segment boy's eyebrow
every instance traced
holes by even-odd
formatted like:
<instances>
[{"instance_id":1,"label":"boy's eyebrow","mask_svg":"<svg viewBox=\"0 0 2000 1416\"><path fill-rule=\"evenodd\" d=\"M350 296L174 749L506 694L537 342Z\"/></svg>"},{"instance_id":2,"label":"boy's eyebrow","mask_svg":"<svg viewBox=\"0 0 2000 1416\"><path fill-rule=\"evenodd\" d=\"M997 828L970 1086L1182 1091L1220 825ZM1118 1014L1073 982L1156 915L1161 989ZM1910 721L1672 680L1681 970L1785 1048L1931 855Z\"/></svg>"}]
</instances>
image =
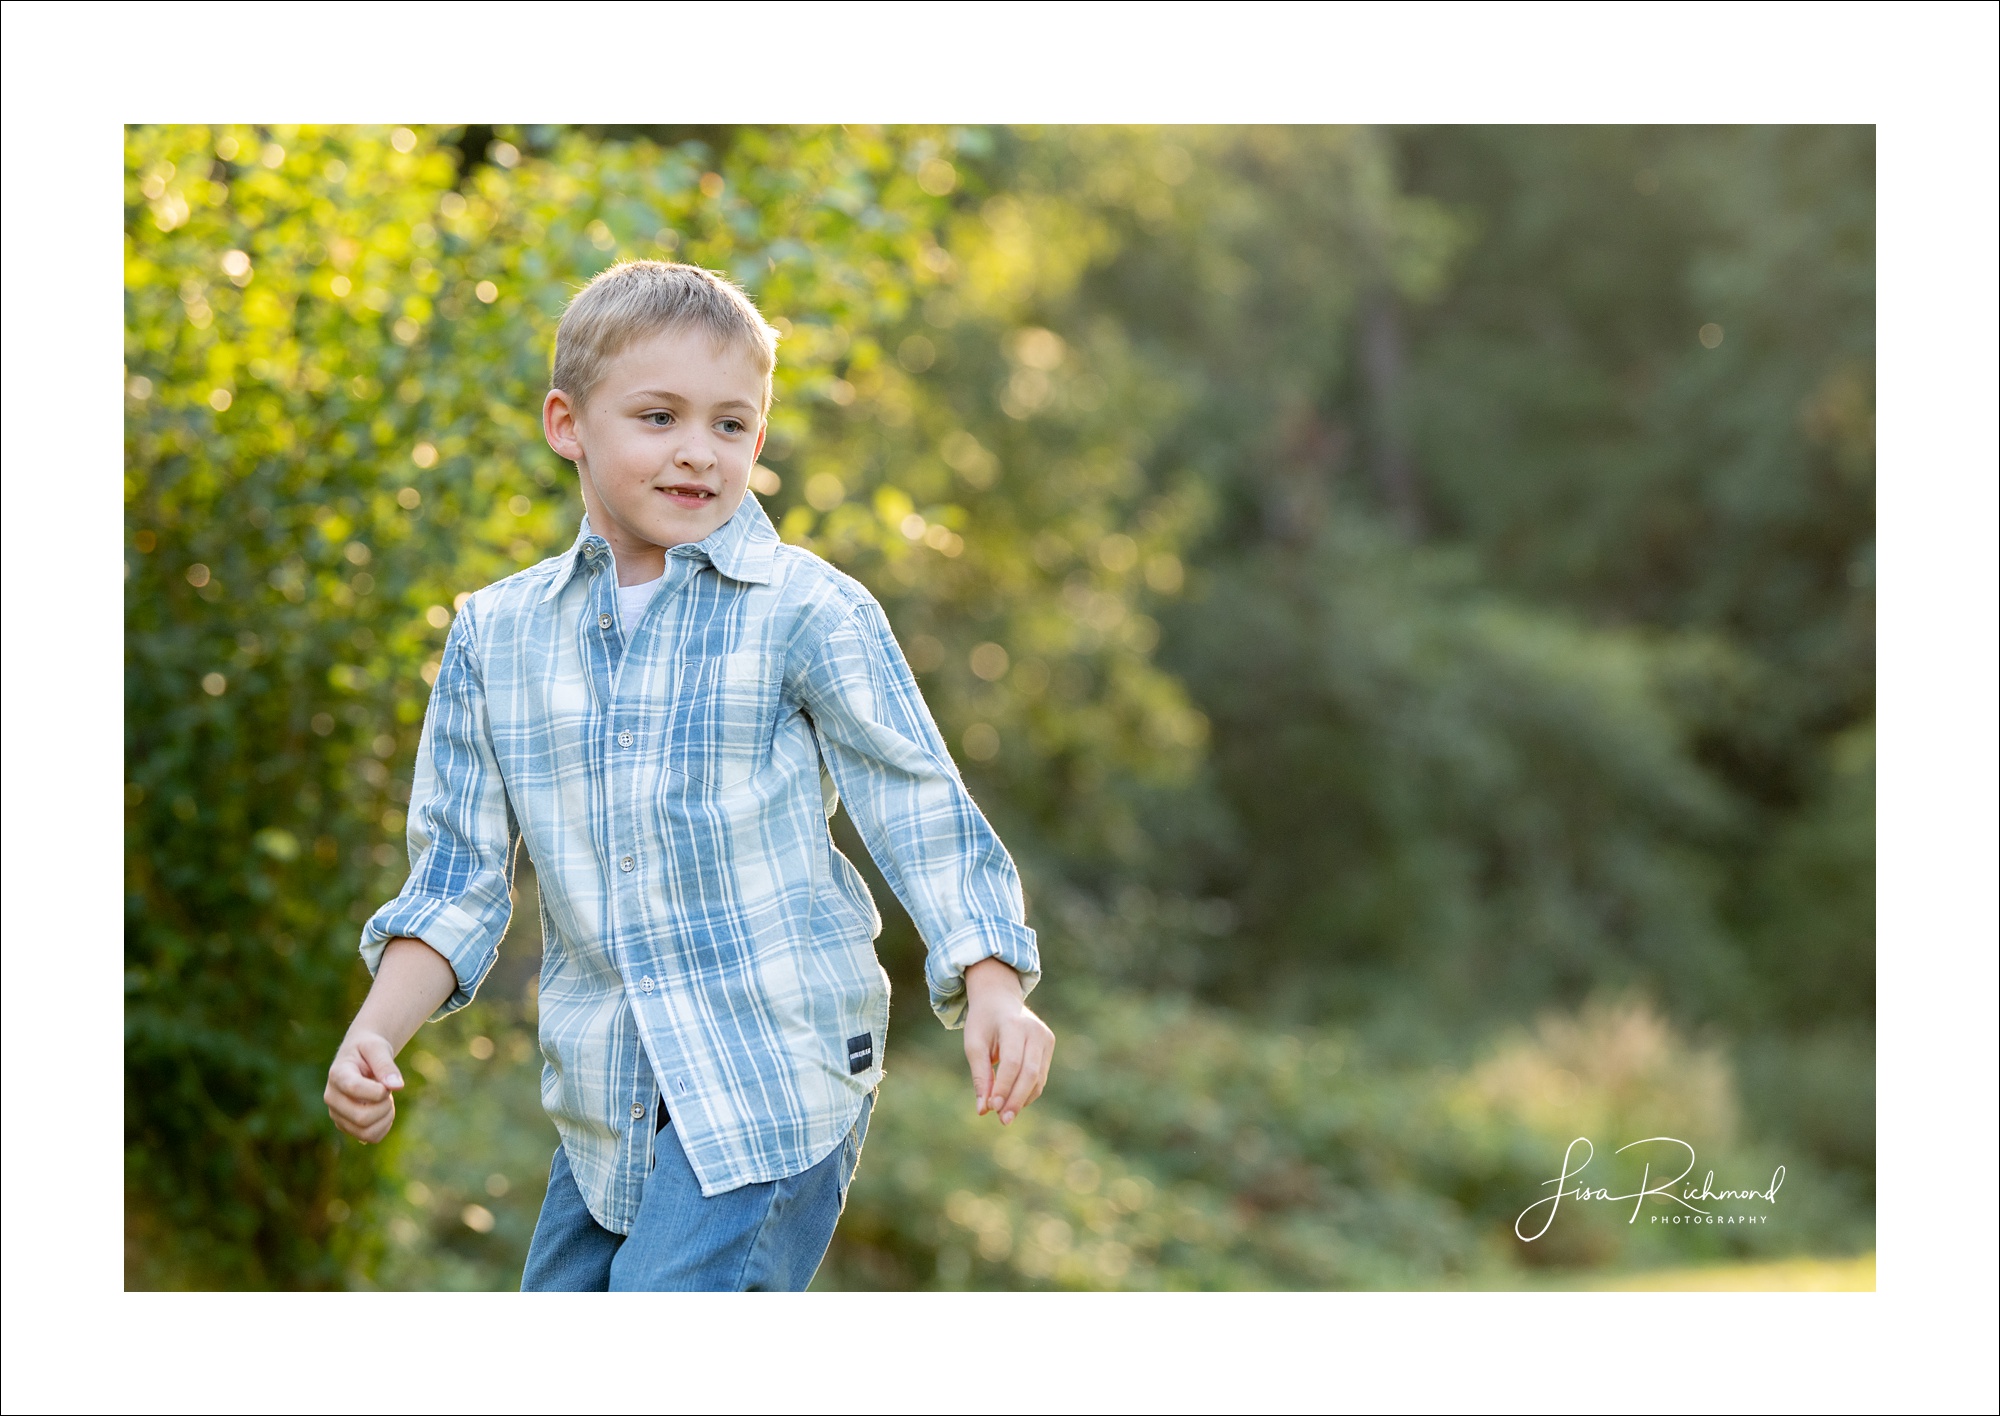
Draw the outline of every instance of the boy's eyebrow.
<instances>
[{"instance_id":1,"label":"boy's eyebrow","mask_svg":"<svg viewBox=\"0 0 2000 1416\"><path fill-rule=\"evenodd\" d=\"M684 395L664 389L646 389L634 391L630 396L633 400L647 400L668 402L687 403L692 401ZM758 405L748 400L731 398L714 405L719 408L740 407L755 410Z\"/></svg>"}]
</instances>

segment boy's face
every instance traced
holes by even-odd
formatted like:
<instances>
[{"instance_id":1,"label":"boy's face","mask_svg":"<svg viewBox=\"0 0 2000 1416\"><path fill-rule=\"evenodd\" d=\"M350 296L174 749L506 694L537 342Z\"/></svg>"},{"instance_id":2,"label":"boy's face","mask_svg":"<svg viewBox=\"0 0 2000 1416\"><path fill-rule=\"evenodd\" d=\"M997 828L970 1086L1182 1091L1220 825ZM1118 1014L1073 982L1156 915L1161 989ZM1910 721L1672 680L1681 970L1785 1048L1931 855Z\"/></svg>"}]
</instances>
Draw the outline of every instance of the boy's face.
<instances>
[{"instance_id":1,"label":"boy's face","mask_svg":"<svg viewBox=\"0 0 2000 1416\"><path fill-rule=\"evenodd\" d=\"M633 342L613 360L583 408L577 408L565 391L551 390L544 403L545 433L553 451L577 464L585 507L593 528L612 545L624 583L626 563L658 573L664 548L698 542L729 520L740 504L766 432L761 409L765 381L744 349L732 344L718 344L707 331L692 327L664 331Z\"/></svg>"}]
</instances>

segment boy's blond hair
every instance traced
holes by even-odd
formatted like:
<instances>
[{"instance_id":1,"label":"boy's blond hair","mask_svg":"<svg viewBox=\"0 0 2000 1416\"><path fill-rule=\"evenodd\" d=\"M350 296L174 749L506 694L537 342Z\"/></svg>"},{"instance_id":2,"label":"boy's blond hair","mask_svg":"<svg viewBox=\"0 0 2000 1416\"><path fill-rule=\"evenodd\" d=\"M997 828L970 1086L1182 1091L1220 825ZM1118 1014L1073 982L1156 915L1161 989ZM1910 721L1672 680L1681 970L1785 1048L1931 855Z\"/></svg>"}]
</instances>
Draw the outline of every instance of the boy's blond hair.
<instances>
[{"instance_id":1,"label":"boy's blond hair","mask_svg":"<svg viewBox=\"0 0 2000 1416\"><path fill-rule=\"evenodd\" d=\"M631 259L602 271L571 300L558 325L551 386L568 394L580 409L612 360L636 339L665 330L692 325L707 330L719 343L736 344L748 353L764 380L763 411L768 413L779 332L763 319L748 295L727 278L695 265Z\"/></svg>"}]
</instances>

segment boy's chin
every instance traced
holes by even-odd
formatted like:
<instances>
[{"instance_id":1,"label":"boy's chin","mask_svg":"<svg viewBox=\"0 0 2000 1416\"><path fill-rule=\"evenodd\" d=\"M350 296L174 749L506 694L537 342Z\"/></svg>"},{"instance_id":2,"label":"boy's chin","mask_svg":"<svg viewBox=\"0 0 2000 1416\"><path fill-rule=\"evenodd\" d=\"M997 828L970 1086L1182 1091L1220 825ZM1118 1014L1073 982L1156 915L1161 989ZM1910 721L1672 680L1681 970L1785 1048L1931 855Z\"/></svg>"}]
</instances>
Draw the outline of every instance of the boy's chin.
<instances>
[{"instance_id":1,"label":"boy's chin","mask_svg":"<svg viewBox=\"0 0 2000 1416\"><path fill-rule=\"evenodd\" d=\"M698 507L656 508L637 528L653 543L667 549L703 540L728 521L743 500L740 491L733 499L720 496Z\"/></svg>"}]
</instances>

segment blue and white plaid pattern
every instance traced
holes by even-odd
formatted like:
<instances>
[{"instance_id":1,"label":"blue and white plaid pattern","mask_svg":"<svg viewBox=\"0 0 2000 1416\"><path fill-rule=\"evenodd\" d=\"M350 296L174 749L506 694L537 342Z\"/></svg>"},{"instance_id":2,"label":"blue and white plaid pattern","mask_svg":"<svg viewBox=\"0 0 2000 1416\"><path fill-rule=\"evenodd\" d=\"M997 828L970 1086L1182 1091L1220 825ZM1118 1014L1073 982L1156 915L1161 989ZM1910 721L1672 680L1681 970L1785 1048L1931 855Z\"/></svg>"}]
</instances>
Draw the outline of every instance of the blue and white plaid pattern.
<instances>
[{"instance_id":1,"label":"blue and white plaid pattern","mask_svg":"<svg viewBox=\"0 0 2000 1416\"><path fill-rule=\"evenodd\" d=\"M412 872L401 893L365 924L360 949L372 972L391 937L417 936L451 961L460 986L438 1016L465 1005L494 962L509 917L514 850L523 843L538 871L545 953L539 995L544 1100L593 1216L609 1230L628 1233L650 1162L660 1087L704 1195L801 1173L841 1144L881 1075L890 988L872 948L881 921L861 876L833 844L827 823L840 799L927 943L931 1004L948 1027L963 1022L965 968L998 956L1034 984L1040 968L1014 864L965 788L878 604L862 586L807 551L784 545L749 493L737 514L703 542L669 551L665 580L636 625L619 624L612 552L585 522L571 550L475 593L452 624L423 727L408 825Z\"/></svg>"}]
</instances>

